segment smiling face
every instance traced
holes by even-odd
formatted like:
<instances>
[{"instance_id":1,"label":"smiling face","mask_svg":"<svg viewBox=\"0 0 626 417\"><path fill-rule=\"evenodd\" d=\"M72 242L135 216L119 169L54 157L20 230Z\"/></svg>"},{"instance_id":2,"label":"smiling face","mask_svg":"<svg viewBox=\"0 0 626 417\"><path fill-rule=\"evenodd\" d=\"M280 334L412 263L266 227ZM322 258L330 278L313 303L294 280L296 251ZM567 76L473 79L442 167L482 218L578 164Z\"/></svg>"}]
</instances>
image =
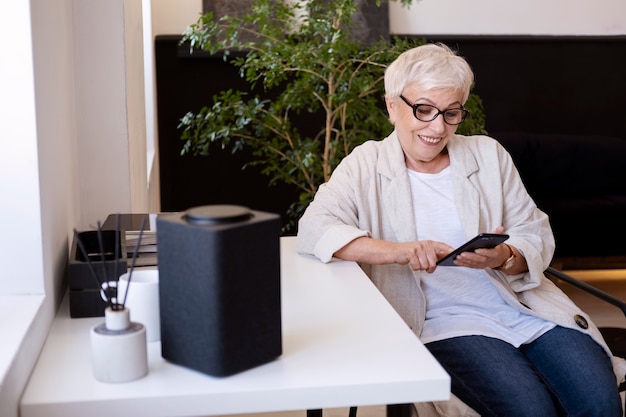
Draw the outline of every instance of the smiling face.
<instances>
[{"instance_id":1,"label":"smiling face","mask_svg":"<svg viewBox=\"0 0 626 417\"><path fill-rule=\"evenodd\" d=\"M399 97L393 98L386 97L387 108L391 122L395 125L395 129L405 156L405 162L408 168L418 172L435 173L449 166L449 157L446 150L446 146L451 136L455 133L457 126L448 124L444 122L443 114L439 114L435 119L429 122L420 121L414 116L413 109ZM455 89L433 89L427 90L414 83L406 86L402 93L409 103L416 104L428 104L434 106L441 111L462 108L463 92Z\"/></svg>"}]
</instances>

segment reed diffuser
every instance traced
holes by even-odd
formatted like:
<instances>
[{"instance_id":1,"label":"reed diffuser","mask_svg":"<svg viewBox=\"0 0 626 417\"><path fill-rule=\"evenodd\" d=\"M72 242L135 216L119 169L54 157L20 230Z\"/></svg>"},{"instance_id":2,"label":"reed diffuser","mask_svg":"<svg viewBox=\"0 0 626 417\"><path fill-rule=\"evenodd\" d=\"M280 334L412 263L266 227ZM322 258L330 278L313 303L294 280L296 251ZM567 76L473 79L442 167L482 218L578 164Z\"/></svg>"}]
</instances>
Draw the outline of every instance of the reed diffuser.
<instances>
[{"instance_id":1,"label":"reed diffuser","mask_svg":"<svg viewBox=\"0 0 626 417\"><path fill-rule=\"evenodd\" d=\"M100 253L100 261L91 262L91 258L81 241L78 233L74 230L78 246L88 263L89 271L100 287L107 303L105 311L105 322L91 328L91 345L92 361L94 377L101 382L113 383L128 382L144 377L148 373L146 331L144 324L131 322L129 309L125 305L129 285L123 298L117 292L117 283L121 274L117 268L117 264L112 276L108 276L105 266L105 252L102 241L102 231L100 221L97 228ZM143 219L140 228L129 271L129 283L131 280L145 224L145 219ZM115 260L119 257L119 246L120 223L118 214L116 220ZM97 275L100 268L101 274ZM99 269L97 263L101 264Z\"/></svg>"}]
</instances>

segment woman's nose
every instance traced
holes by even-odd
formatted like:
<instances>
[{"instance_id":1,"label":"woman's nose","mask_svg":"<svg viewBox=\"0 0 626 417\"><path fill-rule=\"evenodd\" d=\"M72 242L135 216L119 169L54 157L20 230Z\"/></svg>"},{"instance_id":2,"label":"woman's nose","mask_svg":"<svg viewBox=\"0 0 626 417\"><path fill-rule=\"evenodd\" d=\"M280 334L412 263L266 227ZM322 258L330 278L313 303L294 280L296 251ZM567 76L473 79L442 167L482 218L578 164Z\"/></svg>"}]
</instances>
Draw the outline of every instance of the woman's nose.
<instances>
[{"instance_id":1,"label":"woman's nose","mask_svg":"<svg viewBox=\"0 0 626 417\"><path fill-rule=\"evenodd\" d=\"M430 122L430 126L433 131L437 133L443 133L446 129L447 126L444 120L443 114L439 114L435 119Z\"/></svg>"}]
</instances>

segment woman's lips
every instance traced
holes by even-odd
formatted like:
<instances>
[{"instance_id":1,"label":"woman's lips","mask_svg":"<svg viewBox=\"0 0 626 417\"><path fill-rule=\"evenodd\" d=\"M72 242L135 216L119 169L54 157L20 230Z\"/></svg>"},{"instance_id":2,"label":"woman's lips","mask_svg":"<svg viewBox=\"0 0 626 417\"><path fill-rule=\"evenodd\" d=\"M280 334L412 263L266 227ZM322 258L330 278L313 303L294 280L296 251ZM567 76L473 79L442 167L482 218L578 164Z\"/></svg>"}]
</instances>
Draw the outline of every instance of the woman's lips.
<instances>
[{"instance_id":1,"label":"woman's lips","mask_svg":"<svg viewBox=\"0 0 626 417\"><path fill-rule=\"evenodd\" d=\"M418 135L419 139L422 141L428 143L426 144L431 144L435 145L441 142L442 138L440 137L433 137L421 135Z\"/></svg>"}]
</instances>

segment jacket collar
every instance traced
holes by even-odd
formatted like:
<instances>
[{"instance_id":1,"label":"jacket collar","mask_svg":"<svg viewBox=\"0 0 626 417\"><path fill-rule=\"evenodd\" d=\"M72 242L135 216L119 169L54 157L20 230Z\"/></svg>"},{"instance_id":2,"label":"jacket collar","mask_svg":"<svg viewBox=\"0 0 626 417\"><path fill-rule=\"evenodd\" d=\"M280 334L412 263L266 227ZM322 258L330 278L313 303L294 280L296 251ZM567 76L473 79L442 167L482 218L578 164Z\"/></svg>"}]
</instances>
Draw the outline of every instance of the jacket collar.
<instances>
[{"instance_id":1,"label":"jacket collar","mask_svg":"<svg viewBox=\"0 0 626 417\"><path fill-rule=\"evenodd\" d=\"M387 184L383 187L383 209L395 234L399 241L412 241L417 239L410 183L402 149L395 130L382 142L377 167L378 178ZM479 213L480 195L470 178L478 169L478 164L474 155L465 144L462 135L453 135L447 146L450 157L453 178L454 196L457 203L457 210L466 235L473 236L479 231Z\"/></svg>"}]
</instances>

